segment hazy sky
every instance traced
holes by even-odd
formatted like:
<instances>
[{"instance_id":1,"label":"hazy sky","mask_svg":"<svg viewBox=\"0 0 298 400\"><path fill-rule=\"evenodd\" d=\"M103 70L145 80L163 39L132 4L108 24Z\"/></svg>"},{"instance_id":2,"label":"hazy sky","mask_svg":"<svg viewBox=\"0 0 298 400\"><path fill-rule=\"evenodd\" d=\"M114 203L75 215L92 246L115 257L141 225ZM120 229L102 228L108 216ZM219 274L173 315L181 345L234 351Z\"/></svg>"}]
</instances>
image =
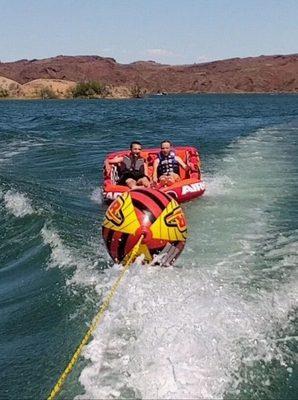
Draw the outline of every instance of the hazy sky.
<instances>
[{"instance_id":1,"label":"hazy sky","mask_svg":"<svg viewBox=\"0 0 298 400\"><path fill-rule=\"evenodd\" d=\"M298 0L292 0L0 0L0 58L2 62L20 59L45 58L61 54L66 55L89 55L93 54L112 57L123 63L139 60L151 60L172 64L180 64L235 57L254 56L265 54L286 54L298 52Z\"/></svg>"}]
</instances>

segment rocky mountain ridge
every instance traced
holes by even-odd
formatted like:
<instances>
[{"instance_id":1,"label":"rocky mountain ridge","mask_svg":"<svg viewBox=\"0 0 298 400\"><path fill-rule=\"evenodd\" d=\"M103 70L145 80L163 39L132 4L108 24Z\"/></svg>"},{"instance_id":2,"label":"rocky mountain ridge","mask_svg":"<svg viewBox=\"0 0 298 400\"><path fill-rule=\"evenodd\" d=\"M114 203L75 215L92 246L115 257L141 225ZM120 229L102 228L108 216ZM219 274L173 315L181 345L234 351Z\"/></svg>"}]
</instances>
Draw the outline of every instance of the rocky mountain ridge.
<instances>
[{"instance_id":1,"label":"rocky mountain ridge","mask_svg":"<svg viewBox=\"0 0 298 400\"><path fill-rule=\"evenodd\" d=\"M0 63L0 88L3 87L4 78L11 80L10 86L15 88L9 92L9 96L24 97L30 97L37 87L52 84L59 97L65 97L65 93L78 82L97 81L111 88L110 92L120 93L120 97L129 97L130 88L139 87L143 92L152 93L164 92L169 93L235 93L298 92L298 54L280 55L238 58L188 65L166 65L157 63L153 61L139 61L128 64L117 63L115 59L96 56L59 56L45 59L21 60L13 62ZM25 85L34 86L31 81L37 81L35 89L22 91Z\"/></svg>"}]
</instances>

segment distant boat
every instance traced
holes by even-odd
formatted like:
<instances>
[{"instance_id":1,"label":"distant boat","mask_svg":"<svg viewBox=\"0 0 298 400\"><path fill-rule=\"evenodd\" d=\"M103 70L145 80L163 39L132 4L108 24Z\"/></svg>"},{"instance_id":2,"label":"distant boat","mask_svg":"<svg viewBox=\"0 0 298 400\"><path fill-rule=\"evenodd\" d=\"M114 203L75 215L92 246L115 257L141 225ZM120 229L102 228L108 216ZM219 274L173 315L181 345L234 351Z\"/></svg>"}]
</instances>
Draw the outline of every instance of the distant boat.
<instances>
[{"instance_id":1,"label":"distant boat","mask_svg":"<svg viewBox=\"0 0 298 400\"><path fill-rule=\"evenodd\" d=\"M156 96L164 96L168 94L167 92L162 91L158 91L156 94Z\"/></svg>"}]
</instances>

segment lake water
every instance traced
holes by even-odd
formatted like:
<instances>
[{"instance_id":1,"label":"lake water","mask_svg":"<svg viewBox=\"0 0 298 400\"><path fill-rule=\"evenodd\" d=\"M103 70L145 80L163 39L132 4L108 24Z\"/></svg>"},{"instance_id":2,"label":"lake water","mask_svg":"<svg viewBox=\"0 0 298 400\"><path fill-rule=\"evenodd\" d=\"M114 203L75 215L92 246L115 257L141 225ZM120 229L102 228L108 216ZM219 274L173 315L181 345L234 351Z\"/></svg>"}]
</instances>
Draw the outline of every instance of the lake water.
<instances>
[{"instance_id":1,"label":"lake water","mask_svg":"<svg viewBox=\"0 0 298 400\"><path fill-rule=\"evenodd\" d=\"M106 208L101 199L102 163L107 152L128 147L131 140L140 140L145 147L158 146L160 141L168 138L178 145L190 145L199 147L207 189L203 197L183 206L189 223L189 238L185 249L173 269L133 265L105 317L65 385L59 398L94 399L112 398L209 399L294 399L298 391L297 344L297 258L298 242L297 189L298 167L298 95L170 95L144 98L140 100L0 101L0 399L45 398L71 357L119 270L109 259L101 237L101 222Z\"/></svg>"}]
</instances>

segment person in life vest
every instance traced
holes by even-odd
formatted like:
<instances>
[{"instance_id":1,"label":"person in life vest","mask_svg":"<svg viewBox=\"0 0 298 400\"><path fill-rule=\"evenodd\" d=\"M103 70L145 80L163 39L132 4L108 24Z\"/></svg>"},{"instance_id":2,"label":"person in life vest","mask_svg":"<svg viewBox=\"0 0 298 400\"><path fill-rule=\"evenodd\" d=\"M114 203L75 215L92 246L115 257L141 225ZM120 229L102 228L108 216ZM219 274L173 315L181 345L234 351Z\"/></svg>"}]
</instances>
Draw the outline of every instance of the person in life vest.
<instances>
[{"instance_id":1,"label":"person in life vest","mask_svg":"<svg viewBox=\"0 0 298 400\"><path fill-rule=\"evenodd\" d=\"M169 185L180 180L179 171L179 166L186 170L190 169L183 161L180 157L176 155L171 142L168 140L164 140L166 141L161 142L161 150L157 158L154 162L153 167L153 182L157 184L158 179L162 185Z\"/></svg>"},{"instance_id":2,"label":"person in life vest","mask_svg":"<svg viewBox=\"0 0 298 400\"><path fill-rule=\"evenodd\" d=\"M123 185L127 185L131 189L132 189L138 186L150 187L150 181L148 177L148 167L146 162L144 158L140 155L142 148L141 142L133 141L130 145L130 153L125 156L117 156L112 159L107 159L105 163L105 168L108 175L111 171L111 164L118 165L118 174L119 178L116 184Z\"/></svg>"}]
</instances>

